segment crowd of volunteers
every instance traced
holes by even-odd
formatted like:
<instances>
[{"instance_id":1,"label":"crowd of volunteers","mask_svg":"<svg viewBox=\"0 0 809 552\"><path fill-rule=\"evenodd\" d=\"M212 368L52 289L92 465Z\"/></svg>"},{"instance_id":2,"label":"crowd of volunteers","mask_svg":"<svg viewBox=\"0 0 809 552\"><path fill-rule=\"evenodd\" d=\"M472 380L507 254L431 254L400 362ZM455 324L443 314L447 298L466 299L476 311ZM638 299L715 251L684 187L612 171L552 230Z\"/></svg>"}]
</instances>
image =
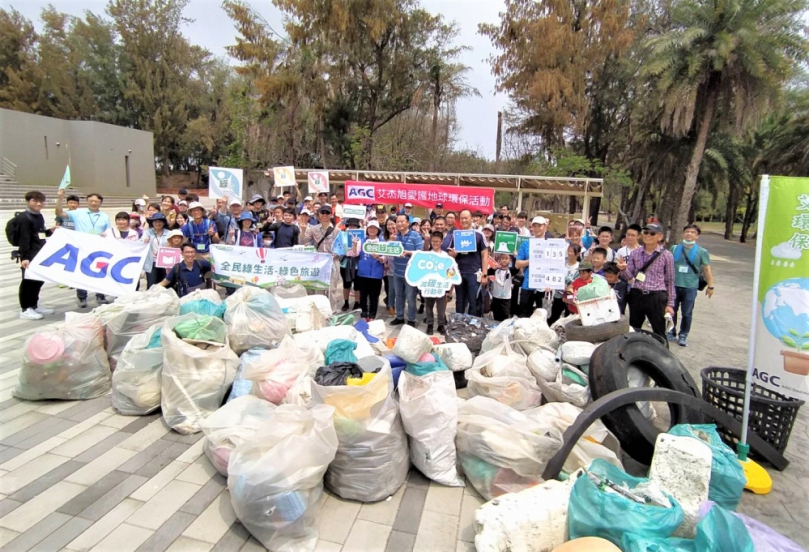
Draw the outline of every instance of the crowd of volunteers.
<instances>
[{"instance_id":1,"label":"crowd of volunteers","mask_svg":"<svg viewBox=\"0 0 809 552\"><path fill-rule=\"evenodd\" d=\"M86 207L81 207L79 197L59 191L55 210L57 226L120 240L139 240L152 245L144 267L147 289L155 285L174 287L182 296L206 285L212 267L209 261L211 244L282 249L303 245L334 256L343 288L343 311L360 310L363 318L372 320L387 312L393 326L427 324L427 333L445 333L448 303L455 299L455 312L504 320L514 316L529 317L538 306L547 308L550 324L568 314L575 314L576 291L596 278L604 278L617 296L622 315L628 306L630 326L640 328L647 319L653 331L686 346L695 300L700 289L710 297L715 289L708 251L696 243L701 231L696 225L685 226L682 242L665 248L665 228L656 220L628 226L619 238L608 225L596 229L583 219L570 220L563 236L553 236L547 218L513 211L505 204L489 216L465 209L458 212L446 211L439 202L422 217L415 216L413 205L368 205L364 218L344 218L342 201L334 194L321 193L296 202L288 191L268 201L258 193L245 202L239 198L218 198L214 208L206 211L196 195L180 189L179 198L164 194L157 202L145 197L134 200L131 212L118 212L112 222L101 210L104 198L94 193L86 195ZM529 288L529 240L522 240L514 255L492 251L499 232L511 232L523 237L546 239L557 237L567 240L566 290L533 289ZM453 257L462 281L440 298L424 298L405 278L407 263L414 250L433 251ZM23 270L42 245L49 229L41 213L44 195L31 191L26 198L20 259ZM51 310L38 305L39 283L23 280L20 289L21 318L39 319ZM364 253L364 242L400 242L405 250L401 258ZM162 247L182 248L182 262L170 270L156 266L158 249ZM474 252L456 252L453 230L476 230ZM87 291L76 290L79 308L87 308ZM95 295L98 304L109 302L104 295ZM362 230L360 239L354 231L349 241L349 230Z\"/></svg>"}]
</instances>

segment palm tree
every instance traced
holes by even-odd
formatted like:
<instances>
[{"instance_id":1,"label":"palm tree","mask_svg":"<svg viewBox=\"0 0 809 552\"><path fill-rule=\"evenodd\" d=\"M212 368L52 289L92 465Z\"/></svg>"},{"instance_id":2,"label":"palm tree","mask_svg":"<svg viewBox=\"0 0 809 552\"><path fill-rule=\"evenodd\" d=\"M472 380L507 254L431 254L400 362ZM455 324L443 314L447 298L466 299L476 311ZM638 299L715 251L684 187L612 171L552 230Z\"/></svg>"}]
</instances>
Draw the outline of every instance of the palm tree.
<instances>
[{"instance_id":1,"label":"palm tree","mask_svg":"<svg viewBox=\"0 0 809 552\"><path fill-rule=\"evenodd\" d=\"M703 157L718 106L722 106L724 121L734 134L740 133L765 113L798 63L806 59L807 42L804 37L802 17L807 5L806 0L680 0L673 7L671 30L649 40L650 60L645 69L646 74L656 78L664 107L663 128L683 136L696 132L693 150L686 172L681 199L673 221L673 232L675 239L687 221Z\"/></svg>"}]
</instances>

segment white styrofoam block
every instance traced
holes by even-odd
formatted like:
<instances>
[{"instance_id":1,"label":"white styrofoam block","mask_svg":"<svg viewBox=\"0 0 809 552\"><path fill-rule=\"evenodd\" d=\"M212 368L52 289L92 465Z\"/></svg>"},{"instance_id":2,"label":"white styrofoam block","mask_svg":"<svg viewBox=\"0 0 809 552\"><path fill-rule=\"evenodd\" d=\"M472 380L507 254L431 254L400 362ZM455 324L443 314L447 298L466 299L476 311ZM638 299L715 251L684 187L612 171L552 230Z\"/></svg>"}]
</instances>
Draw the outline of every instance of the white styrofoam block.
<instances>
[{"instance_id":1,"label":"white styrofoam block","mask_svg":"<svg viewBox=\"0 0 809 552\"><path fill-rule=\"evenodd\" d=\"M439 345L433 347L433 352L437 354L451 371L464 371L472 367L473 361L472 354L465 343L448 343Z\"/></svg>"},{"instance_id":2,"label":"white styrofoam block","mask_svg":"<svg viewBox=\"0 0 809 552\"><path fill-rule=\"evenodd\" d=\"M551 480L517 493L510 493L499 497L483 505L476 510L474 526L476 532L475 545L477 552L542 552L551 550L567 541L567 513L569 500L573 485L577 477L572 475L567 482Z\"/></svg>"},{"instance_id":3,"label":"white styrofoam block","mask_svg":"<svg viewBox=\"0 0 809 552\"><path fill-rule=\"evenodd\" d=\"M711 475L712 455L710 448L704 443L696 439L661 433L657 439L649 476L650 481L657 483L664 491L676 499L681 505L684 515L683 522L673 536L688 538L694 538L696 534L696 525L698 521L698 511L701 504L707 500Z\"/></svg>"}]
</instances>

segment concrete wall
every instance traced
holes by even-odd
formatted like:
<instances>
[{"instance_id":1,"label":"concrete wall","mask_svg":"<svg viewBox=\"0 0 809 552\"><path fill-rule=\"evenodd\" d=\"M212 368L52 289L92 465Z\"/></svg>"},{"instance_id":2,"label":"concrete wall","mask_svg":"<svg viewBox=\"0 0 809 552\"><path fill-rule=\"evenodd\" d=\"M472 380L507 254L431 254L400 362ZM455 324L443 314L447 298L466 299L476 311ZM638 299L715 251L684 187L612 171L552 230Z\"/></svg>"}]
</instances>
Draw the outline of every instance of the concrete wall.
<instances>
[{"instance_id":1,"label":"concrete wall","mask_svg":"<svg viewBox=\"0 0 809 552\"><path fill-rule=\"evenodd\" d=\"M136 198L145 195L156 196L156 182L152 133L108 124L88 121L69 121L0 109L0 154L17 165L16 180L22 185L34 188L55 186L59 184L67 164L70 159L73 186L84 193L97 192L105 196ZM127 181L127 157L129 177Z\"/></svg>"}]
</instances>

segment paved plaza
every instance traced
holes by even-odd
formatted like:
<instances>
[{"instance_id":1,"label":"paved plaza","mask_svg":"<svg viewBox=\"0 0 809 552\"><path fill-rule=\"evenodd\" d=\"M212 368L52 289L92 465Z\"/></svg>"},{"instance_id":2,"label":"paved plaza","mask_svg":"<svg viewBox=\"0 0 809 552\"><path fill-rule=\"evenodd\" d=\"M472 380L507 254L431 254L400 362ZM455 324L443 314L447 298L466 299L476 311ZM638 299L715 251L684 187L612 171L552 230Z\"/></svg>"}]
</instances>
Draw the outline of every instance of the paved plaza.
<instances>
[{"instance_id":1,"label":"paved plaza","mask_svg":"<svg viewBox=\"0 0 809 552\"><path fill-rule=\"evenodd\" d=\"M3 551L97 550L102 551L247 551L264 549L235 519L225 481L202 454L202 433L185 437L169 430L158 415L125 418L112 410L109 395L89 401L58 401L26 402L11 397L20 367L23 341L34 331L63 318L63 313L76 308L75 292L52 285L44 286L41 302L56 309L57 314L42 321L20 321L17 297L20 269L7 260L11 247L2 239L0 272L0 538ZM447 552L474 550L473 514L483 501L471 487L451 488L431 483L413 469L407 484L386 501L367 505L326 494L320 510L318 552L355 552L392 551ZM671 347L699 382L699 369L711 365L745 367L746 361L753 268L753 247L723 241L719 235L707 235L701 241L713 254L717 288L714 299L698 298L689 348ZM739 509L809 548L809 426L805 407L793 432L787 454L792 463L784 473L771 470L775 488L767 497L745 494ZM11 213L0 214L3 226Z\"/></svg>"}]
</instances>

